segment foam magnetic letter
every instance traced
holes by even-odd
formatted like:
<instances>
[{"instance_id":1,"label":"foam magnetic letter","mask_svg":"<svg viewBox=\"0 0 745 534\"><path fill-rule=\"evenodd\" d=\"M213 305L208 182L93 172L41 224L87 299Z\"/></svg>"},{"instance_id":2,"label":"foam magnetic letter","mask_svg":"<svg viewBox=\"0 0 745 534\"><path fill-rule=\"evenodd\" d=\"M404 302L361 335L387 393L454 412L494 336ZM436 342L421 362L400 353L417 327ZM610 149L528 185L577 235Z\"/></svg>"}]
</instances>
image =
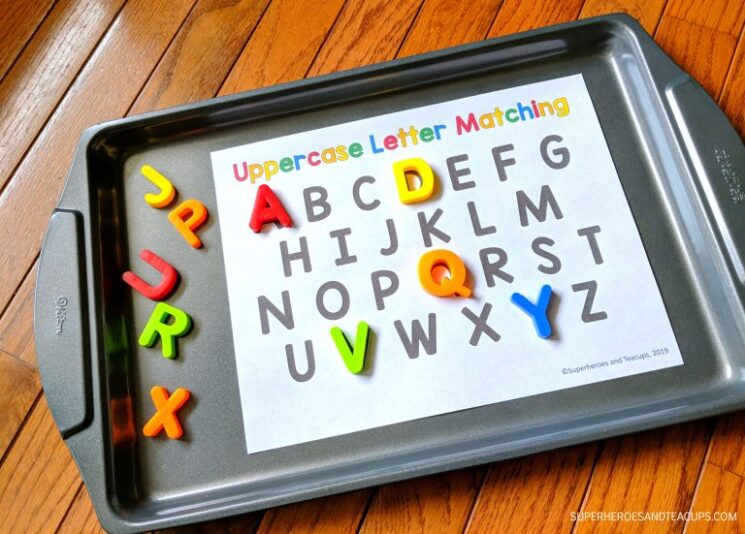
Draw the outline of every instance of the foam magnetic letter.
<instances>
[{"instance_id":1,"label":"foam magnetic letter","mask_svg":"<svg viewBox=\"0 0 745 534\"><path fill-rule=\"evenodd\" d=\"M155 208L162 208L167 206L172 202L175 197L176 193L175 187L168 179L155 169L149 165L143 165L140 172L161 191L156 194L149 193L144 195L145 201L151 206Z\"/></svg>"},{"instance_id":2,"label":"foam magnetic letter","mask_svg":"<svg viewBox=\"0 0 745 534\"><path fill-rule=\"evenodd\" d=\"M432 169L426 161L420 158L411 158L393 163L393 170L400 199L403 204L410 204L423 201L431 197L434 192L434 175ZM419 188L415 189L410 189L406 174L411 174L418 175L421 181Z\"/></svg>"},{"instance_id":3,"label":"foam magnetic letter","mask_svg":"<svg viewBox=\"0 0 745 534\"><path fill-rule=\"evenodd\" d=\"M261 232L262 225L266 223L278 222L284 227L293 227L292 220L281 202L271 188L267 184L262 184L258 188L250 220L249 225L253 232L257 233Z\"/></svg>"},{"instance_id":4,"label":"foam magnetic letter","mask_svg":"<svg viewBox=\"0 0 745 534\"><path fill-rule=\"evenodd\" d=\"M195 232L206 220L208 216L207 210L202 203L194 199L187 199L169 213L168 218L173 225L190 245L195 248L201 248L202 242Z\"/></svg>"},{"instance_id":5,"label":"foam magnetic letter","mask_svg":"<svg viewBox=\"0 0 745 534\"><path fill-rule=\"evenodd\" d=\"M140 254L141 259L143 260L161 273L161 280L158 285L152 286L130 271L126 271L122 277L124 281L134 289L146 297L152 300L157 301L163 300L169 296L176 287L179 279L179 275L175 268L155 254L147 249L143 249Z\"/></svg>"},{"instance_id":6,"label":"foam magnetic letter","mask_svg":"<svg viewBox=\"0 0 745 534\"><path fill-rule=\"evenodd\" d=\"M424 253L420 259L418 269L420 282L424 290L433 295L441 297L459 296L470 297L471 289L465 285L468 272L467 268L461 258L450 250L438 249ZM444 268L448 271L449 276L439 276L438 271Z\"/></svg>"},{"instance_id":7,"label":"foam magnetic letter","mask_svg":"<svg viewBox=\"0 0 745 534\"><path fill-rule=\"evenodd\" d=\"M156 386L151 389L151 397L157 410L156 414L147 422L143 428L143 434L148 437L156 437L164 428L169 439L180 439L183 435L183 430L176 413L188 400L190 396L190 392L183 388L178 388L173 394L169 396L167 390L161 386Z\"/></svg>"},{"instance_id":8,"label":"foam magnetic letter","mask_svg":"<svg viewBox=\"0 0 745 534\"><path fill-rule=\"evenodd\" d=\"M514 293L511 297L511 301L528 314L533 320L538 336L545 339L551 336L552 332L552 328L547 315L548 308L552 294L552 289L550 285L543 285L540 290L538 301L534 304L524 296L518 293Z\"/></svg>"},{"instance_id":9,"label":"foam magnetic letter","mask_svg":"<svg viewBox=\"0 0 745 534\"><path fill-rule=\"evenodd\" d=\"M177 353L176 338L184 336L190 331L192 324L192 319L186 312L163 302L159 302L153 311L138 341L141 346L148 347L154 346L159 336L161 340L162 357L170 359L176 358ZM174 318L172 322L168 322L170 318Z\"/></svg>"},{"instance_id":10,"label":"foam magnetic letter","mask_svg":"<svg viewBox=\"0 0 745 534\"><path fill-rule=\"evenodd\" d=\"M348 342L342 330L336 326L332 327L330 333L335 345L341 356L348 370L355 375L363 372L369 336L369 325L363 321L359 321L353 347Z\"/></svg>"}]
</instances>

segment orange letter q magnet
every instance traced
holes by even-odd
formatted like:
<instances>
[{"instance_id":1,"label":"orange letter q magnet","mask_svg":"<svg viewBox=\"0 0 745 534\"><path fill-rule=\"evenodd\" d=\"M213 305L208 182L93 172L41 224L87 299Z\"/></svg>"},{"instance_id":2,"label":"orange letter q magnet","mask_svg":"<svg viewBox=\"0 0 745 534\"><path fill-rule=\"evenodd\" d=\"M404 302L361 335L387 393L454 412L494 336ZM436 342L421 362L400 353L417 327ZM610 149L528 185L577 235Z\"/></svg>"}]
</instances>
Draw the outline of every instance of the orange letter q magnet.
<instances>
[{"instance_id":1,"label":"orange letter q magnet","mask_svg":"<svg viewBox=\"0 0 745 534\"><path fill-rule=\"evenodd\" d=\"M422 255L419 262L418 270L420 282L425 291L433 295L441 297L457 296L470 297L472 291L465 284L468 272L464 263L458 255L448 250L440 249L430 251ZM446 268L450 276L437 277L434 270Z\"/></svg>"}]
</instances>

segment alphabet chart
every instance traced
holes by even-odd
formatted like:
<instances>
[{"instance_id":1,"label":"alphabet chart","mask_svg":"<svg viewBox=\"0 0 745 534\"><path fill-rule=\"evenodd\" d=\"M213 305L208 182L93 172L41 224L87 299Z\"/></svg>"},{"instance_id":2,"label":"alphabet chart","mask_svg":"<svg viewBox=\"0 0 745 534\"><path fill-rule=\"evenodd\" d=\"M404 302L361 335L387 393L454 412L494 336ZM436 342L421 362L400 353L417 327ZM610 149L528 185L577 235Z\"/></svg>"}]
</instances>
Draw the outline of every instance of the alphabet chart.
<instances>
[{"instance_id":1,"label":"alphabet chart","mask_svg":"<svg viewBox=\"0 0 745 534\"><path fill-rule=\"evenodd\" d=\"M211 153L247 450L248 454L680 365L684 363L645 251L582 76L576 75L495 91L220 150Z\"/></svg>"}]
</instances>

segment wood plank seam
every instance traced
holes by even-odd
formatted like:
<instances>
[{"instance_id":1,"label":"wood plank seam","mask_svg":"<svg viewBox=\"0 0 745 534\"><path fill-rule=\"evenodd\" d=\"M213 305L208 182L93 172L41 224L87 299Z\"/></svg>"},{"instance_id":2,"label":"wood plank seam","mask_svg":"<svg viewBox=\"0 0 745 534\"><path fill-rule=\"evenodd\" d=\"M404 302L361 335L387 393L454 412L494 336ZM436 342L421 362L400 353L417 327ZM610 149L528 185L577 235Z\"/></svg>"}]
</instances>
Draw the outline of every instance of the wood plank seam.
<instances>
[{"instance_id":1,"label":"wood plank seam","mask_svg":"<svg viewBox=\"0 0 745 534\"><path fill-rule=\"evenodd\" d=\"M654 26L654 27L653 31L649 34L652 36L656 35L660 25L668 8L669 8L670 2L669 0L665 0L665 4Z\"/></svg>"},{"instance_id":2,"label":"wood plank seam","mask_svg":"<svg viewBox=\"0 0 745 534\"><path fill-rule=\"evenodd\" d=\"M712 31L712 28L707 27L706 25L701 23L681 18L675 15L665 13L663 13L663 17L666 15L671 19L681 22L683 22L687 25L689 25L697 29L700 29L704 31ZM666 6L666 11L670 4L668 3ZM716 33L720 33L715 30L714 31Z\"/></svg>"},{"instance_id":3,"label":"wood plank seam","mask_svg":"<svg viewBox=\"0 0 745 534\"><path fill-rule=\"evenodd\" d=\"M33 40L39 29L47 18L56 5L59 0L54 0L49 7L43 16L42 16L22 47L20 47L16 55L9 64L5 72L0 77L0 82L1 84L11 71L18 60L23 54L30 42Z\"/></svg>"},{"instance_id":4,"label":"wood plank seam","mask_svg":"<svg viewBox=\"0 0 745 534\"><path fill-rule=\"evenodd\" d=\"M577 512L581 511L586 505L589 499L590 491L592 484L593 477L596 467L604 449L607 440L601 440L598 444L588 478L583 493ZM573 525L572 524L571 534L575 534L579 526L579 522L575 521Z\"/></svg>"},{"instance_id":5,"label":"wood plank seam","mask_svg":"<svg viewBox=\"0 0 745 534\"><path fill-rule=\"evenodd\" d=\"M473 519L478 501L484 486L484 482L486 481L487 475L491 464L485 464L484 467L485 469L477 490L474 497L471 508L467 514L467 518L463 525L461 532L461 534L464 534L468 531Z\"/></svg>"},{"instance_id":6,"label":"wood plank seam","mask_svg":"<svg viewBox=\"0 0 745 534\"><path fill-rule=\"evenodd\" d=\"M252 28L240 49L234 58L230 66L226 70L226 72L218 87L222 88L239 59L243 51L247 46L263 19L272 3L272 0L269 0L266 4L262 12L258 18L253 28Z\"/></svg>"},{"instance_id":7,"label":"wood plank seam","mask_svg":"<svg viewBox=\"0 0 745 534\"><path fill-rule=\"evenodd\" d=\"M716 426L709 439L706 452L704 456L704 460L700 468L697 479L689 506L687 511L692 512L698 496L701 485L703 481L706 465L710 462L709 458L712 450L716 427ZM683 529L683 533L687 528L689 521L685 521ZM724 469L721 465L717 467Z\"/></svg>"},{"instance_id":8,"label":"wood plank seam","mask_svg":"<svg viewBox=\"0 0 745 534\"><path fill-rule=\"evenodd\" d=\"M354 534L360 534L362 528L365 522L365 519L371 507L375 497L379 491L379 486L371 488L364 508L359 520L357 527Z\"/></svg>"},{"instance_id":9,"label":"wood plank seam","mask_svg":"<svg viewBox=\"0 0 745 534\"><path fill-rule=\"evenodd\" d=\"M722 105L724 98L726 89L733 76L735 59L737 58L742 46L745 46L745 26L743 26L740 33L736 47L735 47L733 55L725 75L724 82L721 87L716 99L717 104Z\"/></svg>"},{"instance_id":10,"label":"wood plank seam","mask_svg":"<svg viewBox=\"0 0 745 534\"><path fill-rule=\"evenodd\" d=\"M38 371L36 367L21 359L20 357L5 349L0 349L0 355L5 355L13 359L12 360L30 371L34 372Z\"/></svg>"},{"instance_id":11,"label":"wood plank seam","mask_svg":"<svg viewBox=\"0 0 745 534\"><path fill-rule=\"evenodd\" d=\"M485 34L481 40L482 41L488 40L489 38L489 33L494 26L496 22L498 16L501 9L504 4L504 0L500 1L499 5L495 11L494 17L492 19L487 27L488 28Z\"/></svg>"},{"instance_id":12,"label":"wood plank seam","mask_svg":"<svg viewBox=\"0 0 745 534\"><path fill-rule=\"evenodd\" d=\"M106 37L119 16L122 10L126 5L129 0L125 0L112 18L106 30L102 32L95 44L90 50L77 72L65 89L61 93L56 103L50 112L34 134L28 145L21 156L8 174L8 178L0 187L0 198L4 195L6 190L14 179L19 168L23 163L29 152L36 144L40 136L46 128L49 122L58 110L60 104L64 101L70 90L74 86L80 75L84 70L89 61L100 45L102 40ZM21 284L18 284L14 293L17 291ZM11 72L12 68L9 68L6 75ZM22 57L20 53L16 59ZM39 27L43 24L39 23Z\"/></svg>"},{"instance_id":13,"label":"wood plank seam","mask_svg":"<svg viewBox=\"0 0 745 534\"><path fill-rule=\"evenodd\" d=\"M75 493L75 494L58 524L54 530L55 534L58 534L70 513L72 507L83 490L84 483L80 483Z\"/></svg>"},{"instance_id":14,"label":"wood plank seam","mask_svg":"<svg viewBox=\"0 0 745 534\"><path fill-rule=\"evenodd\" d=\"M36 369L28 364L28 363L22 360L20 356L8 350L0 350L0 352L12 358L13 360L18 362L18 363L23 365L32 369Z\"/></svg>"},{"instance_id":15,"label":"wood plank seam","mask_svg":"<svg viewBox=\"0 0 745 534\"><path fill-rule=\"evenodd\" d=\"M55 529L55 534L59 532L62 528L66 521L78 497L84 489L84 483L81 481L79 484L74 496L70 501L61 519Z\"/></svg>"},{"instance_id":16,"label":"wood plank seam","mask_svg":"<svg viewBox=\"0 0 745 534\"><path fill-rule=\"evenodd\" d=\"M43 390L40 390L37 394L28 411L26 415L7 447L4 453L0 458L0 471L2 468L4 463L10 452L13 448L17 440L21 434L29 419L30 414L32 413L38 404L43 394Z\"/></svg>"},{"instance_id":17,"label":"wood plank seam","mask_svg":"<svg viewBox=\"0 0 745 534\"><path fill-rule=\"evenodd\" d=\"M39 257L38 252L34 259L31 263L30 266L8 300L8 301L4 308L0 312L0 320L3 319L5 314L18 294L22 286L28 278L37 264ZM19 357L11 353L6 350L6 352L17 358Z\"/></svg>"},{"instance_id":18,"label":"wood plank seam","mask_svg":"<svg viewBox=\"0 0 745 534\"><path fill-rule=\"evenodd\" d=\"M741 474L734 471L730 468L714 461L708 460L706 463L710 465L714 466L720 469L745 481L745 477Z\"/></svg>"},{"instance_id":19,"label":"wood plank seam","mask_svg":"<svg viewBox=\"0 0 745 534\"><path fill-rule=\"evenodd\" d=\"M333 21L317 49L304 74L302 78L303 79L307 78L313 66L316 62L320 53L323 49L336 24L346 9L348 9L349 4L349 0L344 0L341 8L336 15Z\"/></svg>"},{"instance_id":20,"label":"wood plank seam","mask_svg":"<svg viewBox=\"0 0 745 534\"><path fill-rule=\"evenodd\" d=\"M716 424L711 429L707 445L707 448L700 465L696 482L694 489L691 495L691 499L687 510L692 512L704 475L705 467L709 459L713 444L713 439L715 434ZM690 520L685 520L683 527L683 531L684 533Z\"/></svg>"},{"instance_id":21,"label":"wood plank seam","mask_svg":"<svg viewBox=\"0 0 745 534\"><path fill-rule=\"evenodd\" d=\"M406 30L404 37L399 44L393 56L393 60L397 59L399 55L410 35L413 27L416 21L420 14L426 0L421 0L418 7L413 16Z\"/></svg>"},{"instance_id":22,"label":"wood plank seam","mask_svg":"<svg viewBox=\"0 0 745 534\"><path fill-rule=\"evenodd\" d=\"M196 7L200 0L194 0L190 8L169 41L164 47L160 55L157 60L153 62L153 66L147 75L144 82L135 96L127 107L125 112L122 116L124 117L128 116L135 105L139 100L158 67L159 66L184 27L189 20ZM0 190L0 195L3 193Z\"/></svg>"}]
</instances>

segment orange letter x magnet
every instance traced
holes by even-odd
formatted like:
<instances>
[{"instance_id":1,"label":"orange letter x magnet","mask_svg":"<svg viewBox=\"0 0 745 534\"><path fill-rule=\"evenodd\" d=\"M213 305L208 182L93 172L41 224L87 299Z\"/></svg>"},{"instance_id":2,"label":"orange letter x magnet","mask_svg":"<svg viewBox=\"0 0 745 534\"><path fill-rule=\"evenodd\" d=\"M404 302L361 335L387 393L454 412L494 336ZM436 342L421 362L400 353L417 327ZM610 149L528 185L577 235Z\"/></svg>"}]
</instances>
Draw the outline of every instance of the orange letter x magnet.
<instances>
[{"instance_id":1,"label":"orange letter x magnet","mask_svg":"<svg viewBox=\"0 0 745 534\"><path fill-rule=\"evenodd\" d=\"M189 391L183 388L176 389L173 394L169 397L167 390L161 386L156 386L151 389L151 397L157 409L156 413L146 424L143 429L144 435L150 437L156 437L164 428L169 439L180 439L183 434L183 430L175 413L188 401L190 395Z\"/></svg>"}]
</instances>

